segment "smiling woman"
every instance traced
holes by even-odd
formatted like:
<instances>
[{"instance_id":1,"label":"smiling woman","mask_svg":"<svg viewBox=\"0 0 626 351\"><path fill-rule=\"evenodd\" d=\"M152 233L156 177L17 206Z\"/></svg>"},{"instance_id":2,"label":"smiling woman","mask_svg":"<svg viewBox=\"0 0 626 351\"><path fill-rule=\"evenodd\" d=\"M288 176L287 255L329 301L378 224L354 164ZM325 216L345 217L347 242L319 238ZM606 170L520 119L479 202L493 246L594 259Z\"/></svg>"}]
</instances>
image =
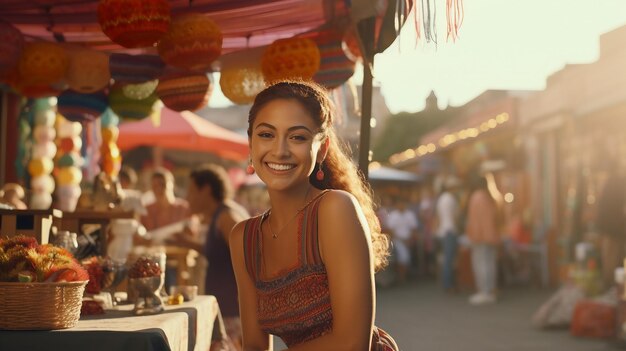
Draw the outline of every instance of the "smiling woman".
<instances>
[{"instance_id":1,"label":"smiling woman","mask_svg":"<svg viewBox=\"0 0 626 351\"><path fill-rule=\"evenodd\" d=\"M266 185L270 196L271 208L261 215L238 224L231 235L231 253L237 281L245 350L274 350L268 335L273 334L282 338L291 350L397 350L392 338L373 326L375 309L374 268L383 266L387 255L388 243L374 214L370 190L359 177L355 167L342 149L332 128L334 110L326 91L314 83L286 81L274 84L257 95L249 115L250 170L255 170Z\"/></svg>"}]
</instances>

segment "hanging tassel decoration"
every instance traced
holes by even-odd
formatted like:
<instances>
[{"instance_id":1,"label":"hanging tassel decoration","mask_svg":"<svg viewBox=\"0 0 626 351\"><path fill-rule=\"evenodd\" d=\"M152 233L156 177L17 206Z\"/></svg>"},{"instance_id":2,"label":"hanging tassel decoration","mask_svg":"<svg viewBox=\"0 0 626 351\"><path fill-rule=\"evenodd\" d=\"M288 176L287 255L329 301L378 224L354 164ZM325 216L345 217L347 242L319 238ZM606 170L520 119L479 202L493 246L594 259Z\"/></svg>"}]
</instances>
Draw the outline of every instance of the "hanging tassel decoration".
<instances>
[{"instance_id":1,"label":"hanging tassel decoration","mask_svg":"<svg viewBox=\"0 0 626 351\"><path fill-rule=\"evenodd\" d=\"M464 11L463 4L462 0L446 0L447 29L447 40L451 39L455 42L459 37L458 33L463 21L464 17Z\"/></svg>"},{"instance_id":2,"label":"hanging tassel decoration","mask_svg":"<svg viewBox=\"0 0 626 351\"><path fill-rule=\"evenodd\" d=\"M437 44L437 33L435 25L436 19L436 9L435 5L434 0L419 0L421 7L422 21L424 32L424 37L427 43L430 42Z\"/></svg>"}]
</instances>

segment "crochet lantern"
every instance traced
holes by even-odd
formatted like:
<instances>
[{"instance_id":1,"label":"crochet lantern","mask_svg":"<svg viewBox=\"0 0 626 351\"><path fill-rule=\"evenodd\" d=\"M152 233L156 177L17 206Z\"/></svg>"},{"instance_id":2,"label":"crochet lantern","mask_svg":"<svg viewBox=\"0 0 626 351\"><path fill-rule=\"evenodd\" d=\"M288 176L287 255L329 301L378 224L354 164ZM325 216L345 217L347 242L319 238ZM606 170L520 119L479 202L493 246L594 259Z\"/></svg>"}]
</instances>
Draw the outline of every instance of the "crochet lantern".
<instances>
[{"instance_id":1,"label":"crochet lantern","mask_svg":"<svg viewBox=\"0 0 626 351\"><path fill-rule=\"evenodd\" d=\"M121 86L116 85L111 88L109 95L109 106L113 112L123 119L136 120L145 118L152 114L156 103L158 99L154 93L144 99L137 100L126 97L124 94Z\"/></svg>"},{"instance_id":2,"label":"crochet lantern","mask_svg":"<svg viewBox=\"0 0 626 351\"><path fill-rule=\"evenodd\" d=\"M315 33L311 38L318 46L320 53L320 67L313 77L314 81L329 89L333 89L341 85L354 75L355 69L355 61L348 56L343 46L343 40L344 32L339 28L329 28Z\"/></svg>"},{"instance_id":3,"label":"crochet lantern","mask_svg":"<svg viewBox=\"0 0 626 351\"><path fill-rule=\"evenodd\" d=\"M169 29L158 44L158 51L163 61L172 66L197 71L208 71L211 67L211 63L220 56L222 48L222 43L223 37L221 31L214 21L204 15L193 13L179 15L173 19Z\"/></svg>"},{"instance_id":4,"label":"crochet lantern","mask_svg":"<svg viewBox=\"0 0 626 351\"><path fill-rule=\"evenodd\" d=\"M79 50L70 54L69 65L67 72L66 77L69 88L77 92L89 94L103 89L108 85L111 77L109 69L109 59L107 55L101 52L93 50Z\"/></svg>"},{"instance_id":5,"label":"crochet lantern","mask_svg":"<svg viewBox=\"0 0 626 351\"><path fill-rule=\"evenodd\" d=\"M106 96L103 92L99 92L91 94L82 94L71 90L67 90L58 97L58 102L57 106L58 112L64 116L67 120L77 122L92 121L100 116L105 111L108 106L108 100Z\"/></svg>"},{"instance_id":6,"label":"crochet lantern","mask_svg":"<svg viewBox=\"0 0 626 351\"><path fill-rule=\"evenodd\" d=\"M260 65L260 58L263 52L264 48L254 48L226 55L221 59L221 71L219 84L224 95L235 104L251 104L256 96L265 86L263 76Z\"/></svg>"},{"instance_id":7,"label":"crochet lantern","mask_svg":"<svg viewBox=\"0 0 626 351\"><path fill-rule=\"evenodd\" d=\"M262 57L261 63L262 71L265 81L268 83L286 79L294 79L311 80L320 67L320 53L318 48L314 41L304 38L295 37L293 38L279 39L274 42L267 48Z\"/></svg>"},{"instance_id":8,"label":"crochet lantern","mask_svg":"<svg viewBox=\"0 0 626 351\"><path fill-rule=\"evenodd\" d=\"M155 90L160 80L156 80L151 80L143 83L131 84L124 85L122 88L123 94L127 97L132 99L139 100L144 99L150 96Z\"/></svg>"},{"instance_id":9,"label":"crochet lantern","mask_svg":"<svg viewBox=\"0 0 626 351\"><path fill-rule=\"evenodd\" d=\"M159 97L165 106L173 110L181 112L185 110L194 111L206 106L210 97L212 90L211 82L205 73L198 73L187 72L183 73L175 73L169 74L161 78L155 92Z\"/></svg>"},{"instance_id":10,"label":"crochet lantern","mask_svg":"<svg viewBox=\"0 0 626 351\"><path fill-rule=\"evenodd\" d=\"M156 79L163 74L165 64L159 56L155 55L133 55L117 53L112 53L109 58L109 67L111 76L115 81L117 83L142 83Z\"/></svg>"},{"instance_id":11,"label":"crochet lantern","mask_svg":"<svg viewBox=\"0 0 626 351\"><path fill-rule=\"evenodd\" d=\"M24 39L22 33L17 28L6 22L0 20L0 75L3 75L16 66L22 52L24 45Z\"/></svg>"},{"instance_id":12,"label":"crochet lantern","mask_svg":"<svg viewBox=\"0 0 626 351\"><path fill-rule=\"evenodd\" d=\"M153 46L167 31L170 23L170 7L167 0L101 0L98 6L98 21L103 32L114 42L127 48L137 48Z\"/></svg>"},{"instance_id":13,"label":"crochet lantern","mask_svg":"<svg viewBox=\"0 0 626 351\"><path fill-rule=\"evenodd\" d=\"M40 86L51 85L58 82L64 78L69 64L69 60L64 49L59 45L47 42L34 42L26 44L18 63L18 68L20 80L24 86Z\"/></svg>"}]
</instances>

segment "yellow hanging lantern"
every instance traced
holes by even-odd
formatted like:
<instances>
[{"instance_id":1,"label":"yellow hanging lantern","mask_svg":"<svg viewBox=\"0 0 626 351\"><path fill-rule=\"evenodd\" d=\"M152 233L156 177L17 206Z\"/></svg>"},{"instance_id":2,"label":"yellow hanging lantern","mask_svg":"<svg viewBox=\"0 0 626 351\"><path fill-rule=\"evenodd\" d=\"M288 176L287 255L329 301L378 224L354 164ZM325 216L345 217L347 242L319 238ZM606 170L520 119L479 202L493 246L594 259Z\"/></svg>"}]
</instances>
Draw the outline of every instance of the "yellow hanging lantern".
<instances>
[{"instance_id":1,"label":"yellow hanging lantern","mask_svg":"<svg viewBox=\"0 0 626 351\"><path fill-rule=\"evenodd\" d=\"M172 19L168 32L162 37L157 46L159 54L164 62L172 66L197 71L208 71L211 67L211 63L221 55L223 37L221 31L214 21L202 14L190 13L177 16Z\"/></svg>"},{"instance_id":2,"label":"yellow hanging lantern","mask_svg":"<svg viewBox=\"0 0 626 351\"><path fill-rule=\"evenodd\" d=\"M48 158L40 158L36 159L31 159L28 165L29 174L33 177L37 177L51 173L54 167L53 161Z\"/></svg>"},{"instance_id":3,"label":"yellow hanging lantern","mask_svg":"<svg viewBox=\"0 0 626 351\"><path fill-rule=\"evenodd\" d=\"M64 49L59 45L53 43L43 42L33 42L27 44L24 49L18 63L18 68L21 82L25 86L48 86L58 82L65 76L69 63L69 61Z\"/></svg>"},{"instance_id":4,"label":"yellow hanging lantern","mask_svg":"<svg viewBox=\"0 0 626 351\"><path fill-rule=\"evenodd\" d=\"M63 167L58 169L56 173L57 184L62 185L79 184L82 179L82 173L79 167Z\"/></svg>"},{"instance_id":5,"label":"yellow hanging lantern","mask_svg":"<svg viewBox=\"0 0 626 351\"><path fill-rule=\"evenodd\" d=\"M67 83L71 89L78 92L87 94L96 92L104 88L108 85L111 78L109 68L109 59L107 55L101 52L93 50L78 50L70 55L68 70L66 76Z\"/></svg>"},{"instance_id":6,"label":"yellow hanging lantern","mask_svg":"<svg viewBox=\"0 0 626 351\"><path fill-rule=\"evenodd\" d=\"M279 39L274 42L267 48L262 57L261 65L264 78L267 83L288 79L294 79L311 80L320 67L320 52L315 42L309 39L295 37L293 38Z\"/></svg>"}]
</instances>

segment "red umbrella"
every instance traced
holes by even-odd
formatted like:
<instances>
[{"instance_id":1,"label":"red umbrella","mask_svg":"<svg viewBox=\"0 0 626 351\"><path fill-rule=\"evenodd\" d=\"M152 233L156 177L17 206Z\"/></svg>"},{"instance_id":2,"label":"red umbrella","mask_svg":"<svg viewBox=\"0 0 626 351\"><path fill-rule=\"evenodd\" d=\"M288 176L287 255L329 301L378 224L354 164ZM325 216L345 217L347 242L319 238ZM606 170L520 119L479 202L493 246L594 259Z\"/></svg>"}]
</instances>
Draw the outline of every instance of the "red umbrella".
<instances>
[{"instance_id":1,"label":"red umbrella","mask_svg":"<svg viewBox=\"0 0 626 351\"><path fill-rule=\"evenodd\" d=\"M223 158L239 161L245 160L249 155L248 141L246 137L216 125L189 111L177 112L164 107L161 112L161 121L159 126L155 127L149 117L136 122L122 123L119 128L120 132L117 144L122 151L131 149L140 146L157 146L167 149L174 149L195 151L211 153Z\"/></svg>"}]
</instances>

